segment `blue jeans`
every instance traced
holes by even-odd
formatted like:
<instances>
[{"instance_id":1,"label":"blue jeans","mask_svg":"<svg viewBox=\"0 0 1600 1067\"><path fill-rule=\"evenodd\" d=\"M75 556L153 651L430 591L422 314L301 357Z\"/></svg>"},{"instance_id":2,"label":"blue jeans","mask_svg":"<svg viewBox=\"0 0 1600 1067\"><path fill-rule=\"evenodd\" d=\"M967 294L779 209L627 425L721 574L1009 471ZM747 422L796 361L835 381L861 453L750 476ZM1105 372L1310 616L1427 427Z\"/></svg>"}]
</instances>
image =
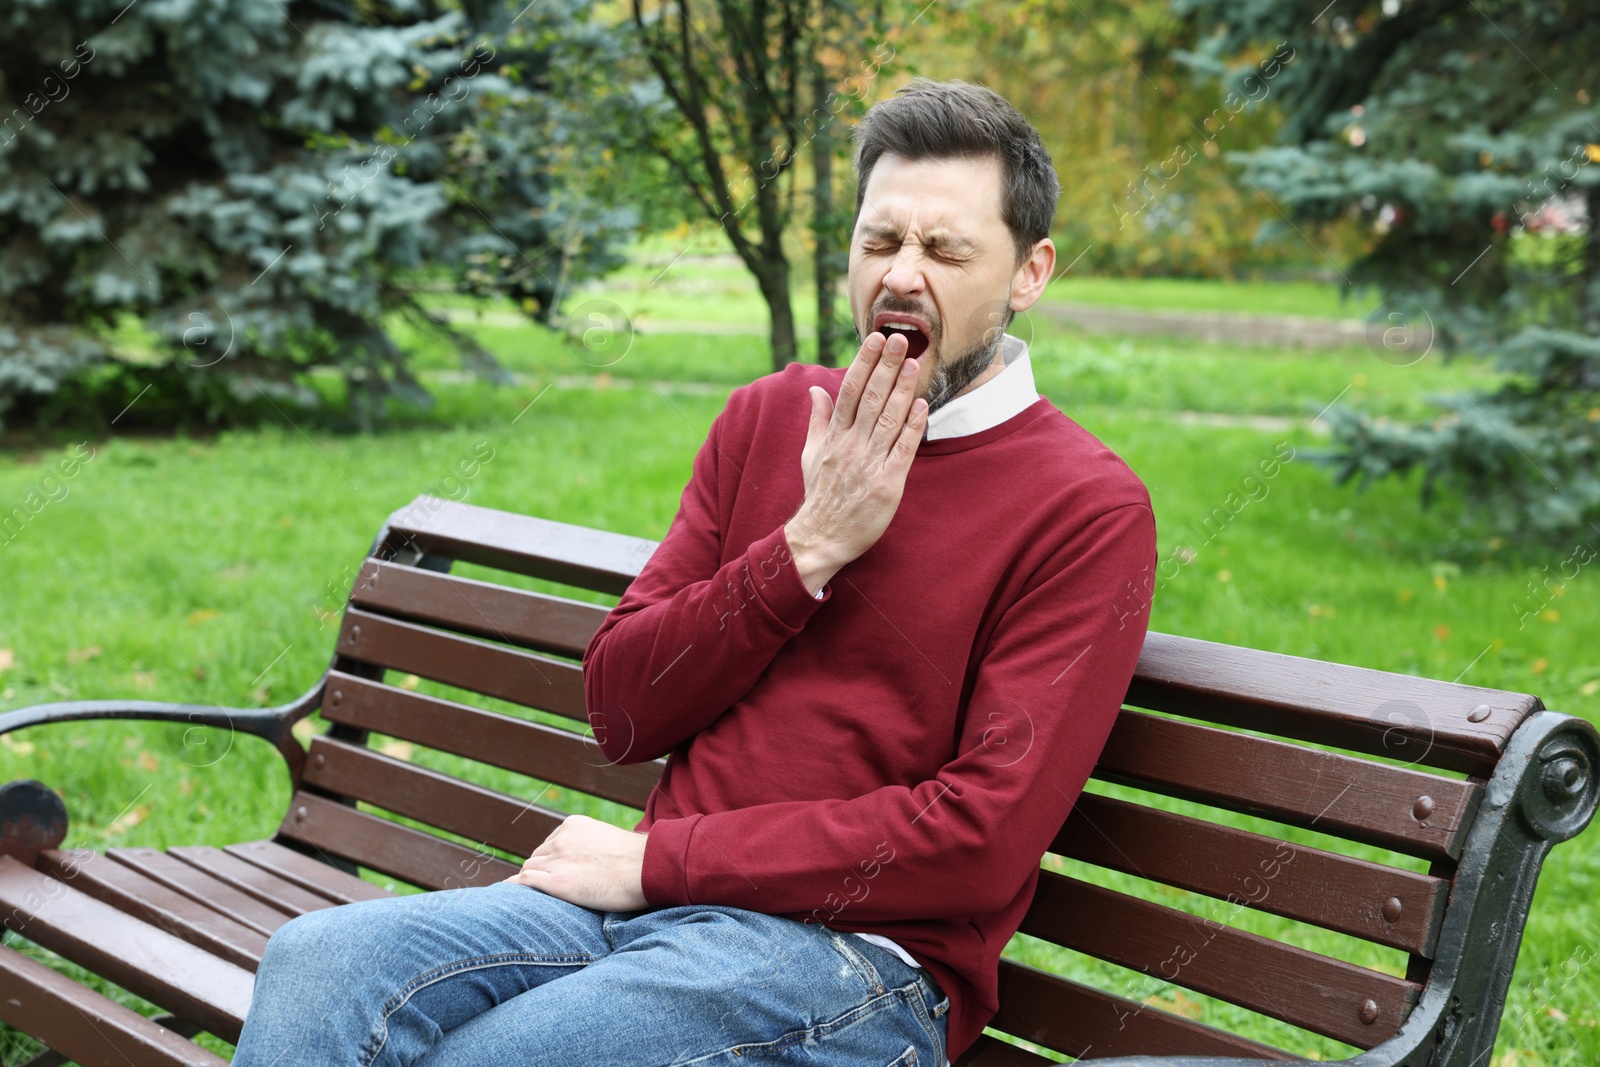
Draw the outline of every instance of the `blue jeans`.
<instances>
[{"instance_id":1,"label":"blue jeans","mask_svg":"<svg viewBox=\"0 0 1600 1067\"><path fill-rule=\"evenodd\" d=\"M909 966L888 949L828 928L732 907L699 904L610 913L586 909L521 884L505 882L353 903L300 915L272 934L260 965L251 1006L233 1062L238 1067L297 1067L313 1063L350 1067L565 1067L776 1063L830 1067L944 1066L949 1003L923 969Z\"/></svg>"}]
</instances>

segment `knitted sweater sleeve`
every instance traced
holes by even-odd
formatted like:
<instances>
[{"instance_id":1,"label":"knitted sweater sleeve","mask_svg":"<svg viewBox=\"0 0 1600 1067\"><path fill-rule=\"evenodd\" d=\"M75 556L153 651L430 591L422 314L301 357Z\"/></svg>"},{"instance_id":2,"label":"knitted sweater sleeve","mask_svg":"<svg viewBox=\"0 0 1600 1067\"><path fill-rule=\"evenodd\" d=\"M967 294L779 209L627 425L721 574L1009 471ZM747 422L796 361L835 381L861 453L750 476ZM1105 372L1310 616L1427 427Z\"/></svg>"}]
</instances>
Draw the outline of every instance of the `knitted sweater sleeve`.
<instances>
[{"instance_id":1,"label":"knitted sweater sleeve","mask_svg":"<svg viewBox=\"0 0 1600 1067\"><path fill-rule=\"evenodd\" d=\"M912 786L888 785L854 798L777 802L653 822L649 830L642 873L644 894L652 906L706 903L849 922L949 918L964 920L1001 911L1020 894L1080 793L1119 712L1143 643L1156 555L1154 516L1145 502L1114 507L1082 525L1048 558L1001 616L984 651L954 757L933 776Z\"/></svg>"},{"instance_id":2,"label":"knitted sweater sleeve","mask_svg":"<svg viewBox=\"0 0 1600 1067\"><path fill-rule=\"evenodd\" d=\"M742 407L737 389L698 451L677 512L663 540L589 641L582 659L586 709L596 743L609 761L626 765L658 758L715 721L756 683L781 648L833 594L827 585L818 599L807 590L794 561L781 523L721 564L722 535L740 474L737 455L727 454L726 429Z\"/></svg>"}]
</instances>

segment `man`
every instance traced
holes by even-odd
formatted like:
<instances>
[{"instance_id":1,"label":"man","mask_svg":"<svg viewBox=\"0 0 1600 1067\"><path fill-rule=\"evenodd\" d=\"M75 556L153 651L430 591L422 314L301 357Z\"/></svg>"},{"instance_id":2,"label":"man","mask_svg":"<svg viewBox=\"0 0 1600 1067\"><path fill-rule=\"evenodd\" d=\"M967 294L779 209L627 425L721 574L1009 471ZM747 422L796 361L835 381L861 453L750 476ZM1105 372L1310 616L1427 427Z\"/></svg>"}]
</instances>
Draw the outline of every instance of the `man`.
<instances>
[{"instance_id":1,"label":"man","mask_svg":"<svg viewBox=\"0 0 1600 1067\"><path fill-rule=\"evenodd\" d=\"M615 763L671 757L634 831L574 815L552 832L513 878L492 886L348 905L294 919L270 939L236 1061L243 1067L320 1063L460 1065L728 1064L759 1059L841 1065L944 1064L970 1046L997 1009L997 960L1030 903L1044 853L1085 783L1116 716L1144 637L1156 549L1147 491L1117 457L1035 392L1026 344L1002 330L1045 289L1056 261L1048 230L1060 186L1036 131L998 95L975 85L916 81L870 111L857 131L857 214L849 270L850 305L862 346L846 371L796 364L736 390L712 426L665 539L590 641L584 657L587 708L600 750Z\"/></svg>"}]
</instances>

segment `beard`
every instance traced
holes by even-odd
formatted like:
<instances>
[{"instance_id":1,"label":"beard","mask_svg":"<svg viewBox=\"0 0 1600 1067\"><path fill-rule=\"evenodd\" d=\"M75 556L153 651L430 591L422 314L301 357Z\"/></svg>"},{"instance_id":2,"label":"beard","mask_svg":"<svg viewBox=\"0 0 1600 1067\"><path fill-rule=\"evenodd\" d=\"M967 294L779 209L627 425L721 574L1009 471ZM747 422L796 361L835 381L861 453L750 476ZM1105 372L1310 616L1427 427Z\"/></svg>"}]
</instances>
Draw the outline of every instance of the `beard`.
<instances>
[{"instance_id":1,"label":"beard","mask_svg":"<svg viewBox=\"0 0 1600 1067\"><path fill-rule=\"evenodd\" d=\"M981 341L949 359L939 356L930 381L926 398L929 416L956 397L991 366L1000 343L1001 331L995 331L995 341L989 342Z\"/></svg>"}]
</instances>

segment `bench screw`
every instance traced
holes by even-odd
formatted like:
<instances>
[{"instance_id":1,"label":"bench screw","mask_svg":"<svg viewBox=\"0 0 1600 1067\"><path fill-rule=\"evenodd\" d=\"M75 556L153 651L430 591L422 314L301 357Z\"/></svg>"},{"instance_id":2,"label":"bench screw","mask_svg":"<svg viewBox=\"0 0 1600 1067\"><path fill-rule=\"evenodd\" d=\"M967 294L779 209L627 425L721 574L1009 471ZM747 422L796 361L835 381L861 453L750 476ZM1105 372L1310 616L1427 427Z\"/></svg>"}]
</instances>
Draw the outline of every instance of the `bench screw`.
<instances>
[{"instance_id":1,"label":"bench screw","mask_svg":"<svg viewBox=\"0 0 1600 1067\"><path fill-rule=\"evenodd\" d=\"M1367 999L1361 1004L1359 1012L1359 1016L1363 1024L1370 1025L1376 1021L1378 1016L1378 1006L1375 1001L1371 999Z\"/></svg>"},{"instance_id":2,"label":"bench screw","mask_svg":"<svg viewBox=\"0 0 1600 1067\"><path fill-rule=\"evenodd\" d=\"M306 806L298 806L295 810L294 815L295 822L302 822L307 817L308 813Z\"/></svg>"},{"instance_id":3,"label":"bench screw","mask_svg":"<svg viewBox=\"0 0 1600 1067\"><path fill-rule=\"evenodd\" d=\"M335 689L331 695L330 706L337 707L342 703L344 696L342 689Z\"/></svg>"},{"instance_id":4,"label":"bench screw","mask_svg":"<svg viewBox=\"0 0 1600 1067\"><path fill-rule=\"evenodd\" d=\"M1420 822L1425 820L1435 811L1435 801L1429 796L1425 795L1418 798L1413 807L1412 812L1414 818Z\"/></svg>"},{"instance_id":5,"label":"bench screw","mask_svg":"<svg viewBox=\"0 0 1600 1067\"><path fill-rule=\"evenodd\" d=\"M325 754L318 752L313 758L313 763L316 768L321 769L325 767L326 761Z\"/></svg>"},{"instance_id":6,"label":"bench screw","mask_svg":"<svg viewBox=\"0 0 1600 1067\"><path fill-rule=\"evenodd\" d=\"M1382 905L1382 915L1387 922L1394 923L1401 917L1403 910L1403 902L1397 897L1391 897Z\"/></svg>"},{"instance_id":7,"label":"bench screw","mask_svg":"<svg viewBox=\"0 0 1600 1067\"><path fill-rule=\"evenodd\" d=\"M1472 710L1467 717L1469 721L1475 723L1481 722L1487 719L1491 713L1491 708L1486 704L1481 704Z\"/></svg>"},{"instance_id":8,"label":"bench screw","mask_svg":"<svg viewBox=\"0 0 1600 1067\"><path fill-rule=\"evenodd\" d=\"M361 635L361 626L358 624L352 626L349 635L349 643L354 644L358 642Z\"/></svg>"}]
</instances>

